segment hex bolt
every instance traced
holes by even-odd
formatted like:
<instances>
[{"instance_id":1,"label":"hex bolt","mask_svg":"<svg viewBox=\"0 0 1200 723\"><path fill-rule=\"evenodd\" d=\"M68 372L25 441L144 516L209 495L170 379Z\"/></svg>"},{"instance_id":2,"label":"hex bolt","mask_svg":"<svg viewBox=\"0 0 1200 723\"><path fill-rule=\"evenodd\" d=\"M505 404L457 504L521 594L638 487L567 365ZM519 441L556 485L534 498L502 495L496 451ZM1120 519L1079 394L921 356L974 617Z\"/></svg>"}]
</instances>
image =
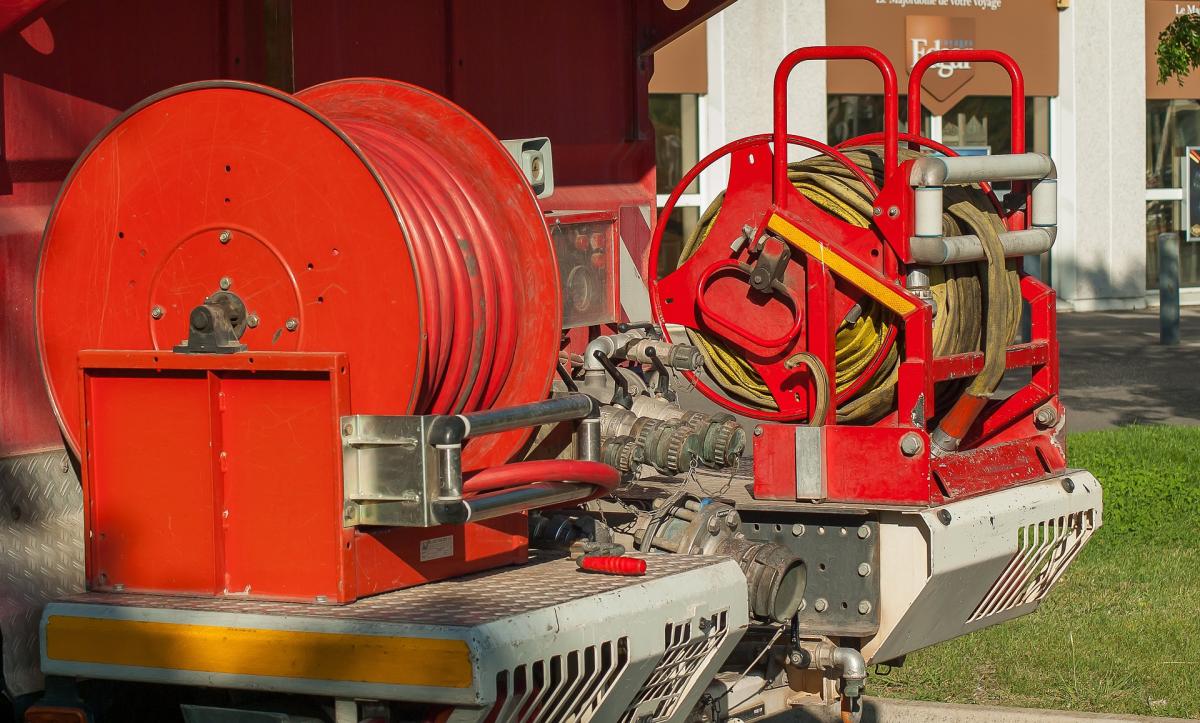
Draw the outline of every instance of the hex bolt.
<instances>
[{"instance_id":1,"label":"hex bolt","mask_svg":"<svg viewBox=\"0 0 1200 723\"><path fill-rule=\"evenodd\" d=\"M819 613L823 613L828 607L828 602L823 598L818 598L814 603L814 610Z\"/></svg>"},{"instance_id":2,"label":"hex bolt","mask_svg":"<svg viewBox=\"0 0 1200 723\"><path fill-rule=\"evenodd\" d=\"M826 531L824 527L818 527L818 536L822 536L826 534Z\"/></svg>"},{"instance_id":3,"label":"hex bolt","mask_svg":"<svg viewBox=\"0 0 1200 723\"><path fill-rule=\"evenodd\" d=\"M1067 477L1062 479L1061 484L1064 490L1068 493L1072 493L1075 489L1075 484L1071 478Z\"/></svg>"},{"instance_id":4,"label":"hex bolt","mask_svg":"<svg viewBox=\"0 0 1200 723\"><path fill-rule=\"evenodd\" d=\"M222 244L228 244L232 237L231 231L227 230L223 230L219 235L219 242Z\"/></svg>"},{"instance_id":5,"label":"hex bolt","mask_svg":"<svg viewBox=\"0 0 1200 723\"><path fill-rule=\"evenodd\" d=\"M354 433L354 428L353 424L348 423L343 426L342 430L343 436L350 436Z\"/></svg>"},{"instance_id":6,"label":"hex bolt","mask_svg":"<svg viewBox=\"0 0 1200 723\"><path fill-rule=\"evenodd\" d=\"M858 528L857 533L859 539L866 539L870 537L871 531L870 527L864 524Z\"/></svg>"},{"instance_id":7,"label":"hex bolt","mask_svg":"<svg viewBox=\"0 0 1200 723\"><path fill-rule=\"evenodd\" d=\"M299 320L294 317L287 319L285 324L285 328L290 332L294 332L298 328L299 324Z\"/></svg>"},{"instance_id":8,"label":"hex bolt","mask_svg":"<svg viewBox=\"0 0 1200 723\"><path fill-rule=\"evenodd\" d=\"M900 449L903 454L908 457L914 457L922 451L923 447L923 442L920 436L914 432L909 432L902 436L900 443Z\"/></svg>"},{"instance_id":9,"label":"hex bolt","mask_svg":"<svg viewBox=\"0 0 1200 723\"><path fill-rule=\"evenodd\" d=\"M165 314L165 310L159 305L154 305L151 310L150 313L151 318L157 320L162 318Z\"/></svg>"},{"instance_id":10,"label":"hex bolt","mask_svg":"<svg viewBox=\"0 0 1200 723\"><path fill-rule=\"evenodd\" d=\"M726 517L726 524L732 529L736 529L740 523L740 515L735 511L731 511Z\"/></svg>"},{"instance_id":11,"label":"hex bolt","mask_svg":"<svg viewBox=\"0 0 1200 723\"><path fill-rule=\"evenodd\" d=\"M798 651L792 651L789 655L789 662L794 666L798 667L803 665L804 661L804 656Z\"/></svg>"},{"instance_id":12,"label":"hex bolt","mask_svg":"<svg viewBox=\"0 0 1200 723\"><path fill-rule=\"evenodd\" d=\"M761 436L763 432L762 427L760 426L756 426L753 431L754 436Z\"/></svg>"},{"instance_id":13,"label":"hex bolt","mask_svg":"<svg viewBox=\"0 0 1200 723\"><path fill-rule=\"evenodd\" d=\"M881 216L883 212L881 207L876 206L872 210L873 216L877 217Z\"/></svg>"},{"instance_id":14,"label":"hex bolt","mask_svg":"<svg viewBox=\"0 0 1200 723\"><path fill-rule=\"evenodd\" d=\"M869 563L864 562L859 564L857 571L860 577L868 577L871 573L871 567Z\"/></svg>"},{"instance_id":15,"label":"hex bolt","mask_svg":"<svg viewBox=\"0 0 1200 723\"><path fill-rule=\"evenodd\" d=\"M1039 427L1048 428L1054 426L1058 420L1058 415L1054 407L1048 405L1042 407L1036 413L1035 418L1035 422Z\"/></svg>"},{"instance_id":16,"label":"hex bolt","mask_svg":"<svg viewBox=\"0 0 1200 723\"><path fill-rule=\"evenodd\" d=\"M890 206L888 209L888 214L889 218L897 218L899 215L899 210L897 206Z\"/></svg>"},{"instance_id":17,"label":"hex bolt","mask_svg":"<svg viewBox=\"0 0 1200 723\"><path fill-rule=\"evenodd\" d=\"M942 509L937 512L937 517L940 522L944 525L949 525L952 519L952 515L948 509Z\"/></svg>"},{"instance_id":18,"label":"hex bolt","mask_svg":"<svg viewBox=\"0 0 1200 723\"><path fill-rule=\"evenodd\" d=\"M713 516L708 519L706 526L709 533L714 535L718 533L720 529L721 523L719 517Z\"/></svg>"},{"instance_id":19,"label":"hex bolt","mask_svg":"<svg viewBox=\"0 0 1200 723\"><path fill-rule=\"evenodd\" d=\"M804 525L798 523L791 526L791 532L794 536L799 537L804 535L806 530Z\"/></svg>"},{"instance_id":20,"label":"hex bolt","mask_svg":"<svg viewBox=\"0 0 1200 723\"><path fill-rule=\"evenodd\" d=\"M232 285L232 281L231 277L226 276L219 279L219 285L222 290L228 290Z\"/></svg>"},{"instance_id":21,"label":"hex bolt","mask_svg":"<svg viewBox=\"0 0 1200 723\"><path fill-rule=\"evenodd\" d=\"M247 326L250 328L256 328L260 322L260 317L256 314L250 314L247 318Z\"/></svg>"},{"instance_id":22,"label":"hex bolt","mask_svg":"<svg viewBox=\"0 0 1200 723\"><path fill-rule=\"evenodd\" d=\"M872 609L872 606L870 602L866 600L861 600L858 605L858 612L862 615L866 615L870 613Z\"/></svg>"}]
</instances>

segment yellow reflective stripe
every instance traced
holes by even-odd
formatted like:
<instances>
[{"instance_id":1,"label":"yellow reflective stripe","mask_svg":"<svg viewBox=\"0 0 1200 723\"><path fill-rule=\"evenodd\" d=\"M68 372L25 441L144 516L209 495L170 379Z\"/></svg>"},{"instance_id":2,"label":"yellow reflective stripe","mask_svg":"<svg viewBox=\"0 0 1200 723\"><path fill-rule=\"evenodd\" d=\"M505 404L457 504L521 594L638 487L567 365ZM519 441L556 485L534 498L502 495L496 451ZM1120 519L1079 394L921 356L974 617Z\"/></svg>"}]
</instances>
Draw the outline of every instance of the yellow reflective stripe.
<instances>
[{"instance_id":1,"label":"yellow reflective stripe","mask_svg":"<svg viewBox=\"0 0 1200 723\"><path fill-rule=\"evenodd\" d=\"M767 223L768 228L808 255L814 257L829 268L837 275L845 279L893 311L903 316L915 310L915 305L889 285L866 273L831 248L822 244L780 216L774 214Z\"/></svg>"},{"instance_id":2,"label":"yellow reflective stripe","mask_svg":"<svg viewBox=\"0 0 1200 723\"><path fill-rule=\"evenodd\" d=\"M327 680L397 685L466 688L472 684L472 671L468 646L464 641L456 640L241 628L53 615L47 621L45 636L47 655L51 660L223 674Z\"/></svg>"}]
</instances>

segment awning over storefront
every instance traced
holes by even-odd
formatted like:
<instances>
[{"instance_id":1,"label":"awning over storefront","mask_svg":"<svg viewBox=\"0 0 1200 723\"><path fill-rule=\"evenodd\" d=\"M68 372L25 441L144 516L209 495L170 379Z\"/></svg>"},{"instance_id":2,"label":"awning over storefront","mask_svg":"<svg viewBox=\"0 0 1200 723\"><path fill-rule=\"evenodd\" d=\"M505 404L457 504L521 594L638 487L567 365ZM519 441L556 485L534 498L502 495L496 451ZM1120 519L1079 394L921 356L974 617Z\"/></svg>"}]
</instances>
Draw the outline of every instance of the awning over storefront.
<instances>
[{"instance_id":1,"label":"awning over storefront","mask_svg":"<svg viewBox=\"0 0 1200 723\"><path fill-rule=\"evenodd\" d=\"M654 72L649 85L650 93L691 93L702 94L707 92L708 77L707 70L707 37L705 24L701 23L663 48L654 53Z\"/></svg>"},{"instance_id":2,"label":"awning over storefront","mask_svg":"<svg viewBox=\"0 0 1200 723\"><path fill-rule=\"evenodd\" d=\"M885 52L898 71L901 93L906 89L909 68L924 54L932 50L970 48L1000 50L1014 57L1023 70L1027 96L1055 96L1058 92L1058 13L1056 0L826 0L826 37L830 45L867 45ZM951 66L937 66L926 73L923 83L923 103L933 114L942 114L966 96L997 96L1010 94L1009 78L1001 68L987 64L956 63ZM828 93L833 94L880 94L882 86L877 70L866 62L830 62L828 68Z\"/></svg>"},{"instance_id":3,"label":"awning over storefront","mask_svg":"<svg viewBox=\"0 0 1200 723\"><path fill-rule=\"evenodd\" d=\"M1158 36L1179 14L1200 13L1200 2L1184 2L1173 0L1146 0L1146 16L1145 20L1146 42L1146 90L1148 99L1200 99L1200 72L1192 72L1181 85L1176 79L1169 79L1162 85L1158 84L1157 54Z\"/></svg>"}]
</instances>

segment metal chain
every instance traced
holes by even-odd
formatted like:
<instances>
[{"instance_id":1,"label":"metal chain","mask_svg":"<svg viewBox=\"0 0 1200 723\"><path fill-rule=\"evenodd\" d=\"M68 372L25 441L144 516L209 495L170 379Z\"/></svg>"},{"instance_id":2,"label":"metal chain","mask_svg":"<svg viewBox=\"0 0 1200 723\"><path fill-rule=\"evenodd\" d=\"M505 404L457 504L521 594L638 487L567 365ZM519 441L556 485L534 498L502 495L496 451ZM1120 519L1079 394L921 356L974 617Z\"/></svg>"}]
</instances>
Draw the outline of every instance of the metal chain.
<instances>
[{"instance_id":1,"label":"metal chain","mask_svg":"<svg viewBox=\"0 0 1200 723\"><path fill-rule=\"evenodd\" d=\"M727 688L725 692L715 698L714 702L719 701L730 693L738 682L745 678L753 667L758 664L759 660L771 649L784 631L784 626L780 625L772 637L763 648L750 663ZM730 704L727 709L731 711L750 700L768 686L771 681L767 680L758 689L754 691L748 696L735 704Z\"/></svg>"},{"instance_id":2,"label":"metal chain","mask_svg":"<svg viewBox=\"0 0 1200 723\"><path fill-rule=\"evenodd\" d=\"M720 488L715 492L710 491L699 481L695 475L695 470L698 465L694 459L691 467L688 472L688 481L701 491L707 498L715 498L723 496L731 487L740 463L740 457L738 461L730 465L729 470L729 477Z\"/></svg>"}]
</instances>

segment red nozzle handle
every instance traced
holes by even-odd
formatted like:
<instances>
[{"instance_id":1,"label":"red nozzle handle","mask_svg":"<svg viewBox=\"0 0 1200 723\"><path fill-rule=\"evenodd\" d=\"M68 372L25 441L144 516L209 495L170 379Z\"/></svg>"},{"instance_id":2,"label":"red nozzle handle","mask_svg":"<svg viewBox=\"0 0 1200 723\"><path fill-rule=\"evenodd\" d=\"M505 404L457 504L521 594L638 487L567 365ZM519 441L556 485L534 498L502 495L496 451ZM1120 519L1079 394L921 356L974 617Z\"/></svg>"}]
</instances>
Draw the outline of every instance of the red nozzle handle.
<instances>
[{"instance_id":1,"label":"red nozzle handle","mask_svg":"<svg viewBox=\"0 0 1200 723\"><path fill-rule=\"evenodd\" d=\"M647 566L645 559L620 556L585 555L576 560L579 568L586 571L617 575L632 576L640 576L646 574Z\"/></svg>"}]
</instances>

